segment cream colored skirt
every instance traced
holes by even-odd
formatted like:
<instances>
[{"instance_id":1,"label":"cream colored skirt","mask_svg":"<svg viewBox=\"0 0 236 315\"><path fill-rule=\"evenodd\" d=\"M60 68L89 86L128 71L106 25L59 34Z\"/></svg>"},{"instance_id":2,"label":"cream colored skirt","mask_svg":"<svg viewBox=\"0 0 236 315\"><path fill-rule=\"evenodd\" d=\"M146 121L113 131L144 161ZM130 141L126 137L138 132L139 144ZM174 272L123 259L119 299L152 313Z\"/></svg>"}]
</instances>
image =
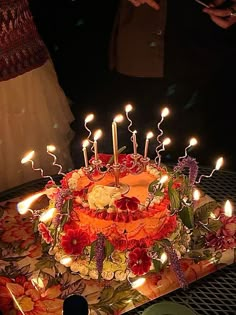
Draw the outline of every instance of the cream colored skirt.
<instances>
[{"instance_id":1,"label":"cream colored skirt","mask_svg":"<svg viewBox=\"0 0 236 315\"><path fill-rule=\"evenodd\" d=\"M55 154L57 159L55 163L62 164L64 173L72 167L72 163L69 150L69 144L73 135L70 125L73 119L67 99L58 82L56 74L53 65L51 61L47 61L44 65L22 75L7 81L0 82L0 192L41 177L40 171L33 171L31 163L21 164L21 159L28 151L35 150L35 155L32 159L34 163L34 168L43 168L43 175L53 175L58 173L59 168L52 165L54 159L47 152L47 145L54 145L56 148Z\"/></svg>"}]
</instances>

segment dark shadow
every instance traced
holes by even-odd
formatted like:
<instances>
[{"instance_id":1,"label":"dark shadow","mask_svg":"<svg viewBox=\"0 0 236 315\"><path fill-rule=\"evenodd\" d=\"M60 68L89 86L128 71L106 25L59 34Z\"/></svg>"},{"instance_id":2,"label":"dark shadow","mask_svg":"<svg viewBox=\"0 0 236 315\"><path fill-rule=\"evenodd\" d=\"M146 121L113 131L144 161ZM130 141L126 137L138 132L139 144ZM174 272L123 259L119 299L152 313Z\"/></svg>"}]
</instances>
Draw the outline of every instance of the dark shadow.
<instances>
[{"instance_id":1,"label":"dark shadow","mask_svg":"<svg viewBox=\"0 0 236 315\"><path fill-rule=\"evenodd\" d=\"M88 304L85 298L79 295L71 295L64 300L63 307L63 315L74 315L72 314L88 315Z\"/></svg>"}]
</instances>

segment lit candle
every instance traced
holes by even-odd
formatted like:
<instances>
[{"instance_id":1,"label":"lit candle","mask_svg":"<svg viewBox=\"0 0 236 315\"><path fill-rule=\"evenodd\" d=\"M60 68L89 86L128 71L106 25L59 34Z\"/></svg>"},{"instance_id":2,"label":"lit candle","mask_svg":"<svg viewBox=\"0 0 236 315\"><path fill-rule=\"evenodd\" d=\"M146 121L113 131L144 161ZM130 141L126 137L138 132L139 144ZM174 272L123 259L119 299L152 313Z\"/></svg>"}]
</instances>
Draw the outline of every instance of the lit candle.
<instances>
[{"instance_id":1,"label":"lit candle","mask_svg":"<svg viewBox=\"0 0 236 315\"><path fill-rule=\"evenodd\" d=\"M223 164L223 157L221 157L217 159L215 168L214 168L210 174L211 175L201 175L198 181L195 182L198 184L200 183L202 178L208 178L212 177L212 176L215 171L220 169Z\"/></svg>"},{"instance_id":2,"label":"lit candle","mask_svg":"<svg viewBox=\"0 0 236 315\"><path fill-rule=\"evenodd\" d=\"M146 159L148 154L148 148L150 139L154 136L152 132L148 132L146 136L145 146L144 153L144 159Z\"/></svg>"},{"instance_id":3,"label":"lit candle","mask_svg":"<svg viewBox=\"0 0 236 315\"><path fill-rule=\"evenodd\" d=\"M198 189L194 189L193 194L193 199L194 201L198 201L200 198L200 191Z\"/></svg>"},{"instance_id":4,"label":"lit candle","mask_svg":"<svg viewBox=\"0 0 236 315\"><path fill-rule=\"evenodd\" d=\"M97 140L101 137L102 133L101 129L99 129L95 132L94 136L94 140L93 144L94 148L95 161L98 161L98 149Z\"/></svg>"},{"instance_id":5,"label":"lit candle","mask_svg":"<svg viewBox=\"0 0 236 315\"><path fill-rule=\"evenodd\" d=\"M89 144L89 140L87 139L85 140L84 140L82 145L83 147L82 151L83 151L84 160L85 164L85 168L88 168L89 164L88 163L87 148L87 147Z\"/></svg>"},{"instance_id":6,"label":"lit candle","mask_svg":"<svg viewBox=\"0 0 236 315\"><path fill-rule=\"evenodd\" d=\"M196 137L195 139L194 137L190 139L189 144L185 149L185 155L181 157L180 156L178 160L180 160L186 158L188 155L188 149L193 146L194 146L198 143Z\"/></svg>"},{"instance_id":7,"label":"lit candle","mask_svg":"<svg viewBox=\"0 0 236 315\"><path fill-rule=\"evenodd\" d=\"M126 116L128 121L129 121L128 129L130 133L134 133L133 132L131 129L132 123L133 125L132 121L129 116L129 112L132 111L133 108L131 104L127 104L125 107Z\"/></svg>"},{"instance_id":8,"label":"lit candle","mask_svg":"<svg viewBox=\"0 0 236 315\"><path fill-rule=\"evenodd\" d=\"M233 213L232 206L229 200L228 200L225 202L224 211L225 216L230 217L232 216L232 211Z\"/></svg>"},{"instance_id":9,"label":"lit candle","mask_svg":"<svg viewBox=\"0 0 236 315\"><path fill-rule=\"evenodd\" d=\"M160 166L161 161L161 157L160 152L165 151L165 146L170 144L171 143L171 139L169 138L165 138L162 143L162 145L161 149L157 150L157 158L156 156L155 161L156 163L158 158L158 166Z\"/></svg>"},{"instance_id":10,"label":"lit candle","mask_svg":"<svg viewBox=\"0 0 236 315\"><path fill-rule=\"evenodd\" d=\"M57 211L57 209L55 208L51 208L49 209L48 209L41 214L39 218L39 221L42 222L46 223L52 220L52 218L56 215Z\"/></svg>"},{"instance_id":11,"label":"lit candle","mask_svg":"<svg viewBox=\"0 0 236 315\"><path fill-rule=\"evenodd\" d=\"M118 142L117 127L117 123L121 122L123 120L123 116L119 114L114 119L112 123L112 137L113 147L114 163L116 166L118 163Z\"/></svg>"},{"instance_id":12,"label":"lit candle","mask_svg":"<svg viewBox=\"0 0 236 315\"><path fill-rule=\"evenodd\" d=\"M162 121L163 123L164 118L169 115L169 109L166 107L162 110L161 115L161 119L157 126L160 133L159 134L157 137L157 141L159 144L160 146L161 144L160 138L163 134L163 130L160 128Z\"/></svg>"},{"instance_id":13,"label":"lit candle","mask_svg":"<svg viewBox=\"0 0 236 315\"><path fill-rule=\"evenodd\" d=\"M87 130L89 134L87 138L89 140L90 137L92 133L90 129L87 127L87 123L91 122L94 118L94 114L90 114L86 116L84 124L85 129Z\"/></svg>"},{"instance_id":14,"label":"lit candle","mask_svg":"<svg viewBox=\"0 0 236 315\"><path fill-rule=\"evenodd\" d=\"M42 168L35 168L34 165L34 161L32 159L35 153L35 151L33 150L31 151L30 152L26 154L26 156L22 158L21 163L24 164L28 162L31 162L31 168L35 171L40 171L41 177L44 178L50 178L51 181L53 181L53 178L51 176L47 175L45 177L44 172Z\"/></svg>"},{"instance_id":15,"label":"lit candle","mask_svg":"<svg viewBox=\"0 0 236 315\"><path fill-rule=\"evenodd\" d=\"M134 155L137 155L137 141L136 137L137 131L135 131L137 130L133 131L132 139L133 143L133 149Z\"/></svg>"},{"instance_id":16,"label":"lit candle","mask_svg":"<svg viewBox=\"0 0 236 315\"><path fill-rule=\"evenodd\" d=\"M53 166L57 166L59 168L58 175L60 175L60 174L64 176L65 175L62 171L62 167L61 165L56 163L57 162L57 158L55 154L51 153L54 152L56 149L57 148L53 145L47 145L47 153L51 156L53 157Z\"/></svg>"},{"instance_id":17,"label":"lit candle","mask_svg":"<svg viewBox=\"0 0 236 315\"><path fill-rule=\"evenodd\" d=\"M43 191L38 193L37 193L20 202L17 204L17 208L18 212L22 215L26 214L29 211L33 211L31 210L30 209L31 204L41 196L45 194L45 191Z\"/></svg>"}]
</instances>

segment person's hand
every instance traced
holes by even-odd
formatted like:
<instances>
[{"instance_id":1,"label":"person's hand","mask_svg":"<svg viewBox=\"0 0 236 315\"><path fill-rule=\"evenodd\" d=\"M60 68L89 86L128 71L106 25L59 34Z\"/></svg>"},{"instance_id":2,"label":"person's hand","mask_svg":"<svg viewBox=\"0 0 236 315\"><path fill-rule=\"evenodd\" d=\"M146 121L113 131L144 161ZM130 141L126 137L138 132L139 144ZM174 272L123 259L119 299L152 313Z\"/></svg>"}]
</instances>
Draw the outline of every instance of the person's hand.
<instances>
[{"instance_id":1,"label":"person's hand","mask_svg":"<svg viewBox=\"0 0 236 315\"><path fill-rule=\"evenodd\" d=\"M221 8L221 6L227 1L225 0L216 0L211 3L209 8L204 8L203 11L204 12L208 14L213 22L222 28L226 29L236 23L236 0L232 1L231 5L227 7Z\"/></svg>"},{"instance_id":2,"label":"person's hand","mask_svg":"<svg viewBox=\"0 0 236 315\"><path fill-rule=\"evenodd\" d=\"M159 10L160 8L159 4L157 4L155 0L127 0L130 2L136 7L138 7L143 4L147 4L148 5L152 8L156 10Z\"/></svg>"}]
</instances>

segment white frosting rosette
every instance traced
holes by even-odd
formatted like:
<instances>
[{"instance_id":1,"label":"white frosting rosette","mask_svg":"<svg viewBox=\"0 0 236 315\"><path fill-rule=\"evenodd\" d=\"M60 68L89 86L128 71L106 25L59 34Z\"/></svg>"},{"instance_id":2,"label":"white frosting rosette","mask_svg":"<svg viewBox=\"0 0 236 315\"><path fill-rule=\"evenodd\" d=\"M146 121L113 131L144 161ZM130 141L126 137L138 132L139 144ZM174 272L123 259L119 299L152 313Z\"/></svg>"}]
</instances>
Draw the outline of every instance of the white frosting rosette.
<instances>
[{"instance_id":1,"label":"white frosting rosette","mask_svg":"<svg viewBox=\"0 0 236 315\"><path fill-rule=\"evenodd\" d=\"M102 209L105 207L111 207L114 203L114 201L121 198L121 193L117 191L116 187L112 187L100 185L95 185L92 189L88 194L88 201L90 209Z\"/></svg>"}]
</instances>

